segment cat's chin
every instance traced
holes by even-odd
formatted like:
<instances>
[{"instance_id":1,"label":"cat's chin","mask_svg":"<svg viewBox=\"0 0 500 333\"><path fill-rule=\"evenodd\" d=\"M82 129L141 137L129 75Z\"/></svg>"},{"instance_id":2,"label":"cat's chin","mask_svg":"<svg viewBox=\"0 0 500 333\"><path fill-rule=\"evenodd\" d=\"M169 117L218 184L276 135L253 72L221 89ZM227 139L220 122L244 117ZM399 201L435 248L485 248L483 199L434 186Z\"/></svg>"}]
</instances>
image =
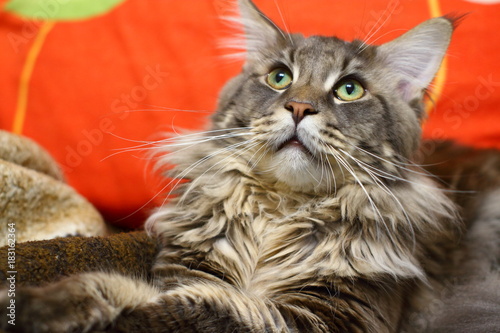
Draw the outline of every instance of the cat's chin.
<instances>
[{"instance_id":1,"label":"cat's chin","mask_svg":"<svg viewBox=\"0 0 500 333\"><path fill-rule=\"evenodd\" d=\"M295 142L291 142L278 150L268 161L267 169L269 170L278 183L284 187L288 187L290 190L302 192L316 192L324 186L324 182L325 172L311 154L302 144Z\"/></svg>"}]
</instances>

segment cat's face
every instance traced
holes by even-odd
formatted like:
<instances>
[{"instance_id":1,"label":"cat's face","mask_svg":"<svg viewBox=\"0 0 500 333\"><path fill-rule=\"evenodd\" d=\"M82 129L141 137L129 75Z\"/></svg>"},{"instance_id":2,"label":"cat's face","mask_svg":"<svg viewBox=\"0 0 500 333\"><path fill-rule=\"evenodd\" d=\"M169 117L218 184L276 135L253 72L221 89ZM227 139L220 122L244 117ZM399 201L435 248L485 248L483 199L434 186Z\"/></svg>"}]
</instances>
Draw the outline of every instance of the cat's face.
<instances>
[{"instance_id":1,"label":"cat's face","mask_svg":"<svg viewBox=\"0 0 500 333\"><path fill-rule=\"evenodd\" d=\"M249 43L247 59L243 73L228 83L221 96L219 111L214 118L215 129L248 127L252 134L247 137L249 148L243 155L261 176L287 185L292 189L306 191L334 191L341 183L352 181L371 182L383 172L398 174L400 170L393 163L405 163L417 147L420 135L420 124L423 114L421 103L423 91L439 66L451 34L451 23L444 19L426 22L393 42L379 47L368 46L358 41L350 43L331 37L305 37L285 34L276 28L246 0L240 2ZM419 44L428 38L428 48ZM414 53L423 53L415 58Z\"/></svg>"}]
</instances>

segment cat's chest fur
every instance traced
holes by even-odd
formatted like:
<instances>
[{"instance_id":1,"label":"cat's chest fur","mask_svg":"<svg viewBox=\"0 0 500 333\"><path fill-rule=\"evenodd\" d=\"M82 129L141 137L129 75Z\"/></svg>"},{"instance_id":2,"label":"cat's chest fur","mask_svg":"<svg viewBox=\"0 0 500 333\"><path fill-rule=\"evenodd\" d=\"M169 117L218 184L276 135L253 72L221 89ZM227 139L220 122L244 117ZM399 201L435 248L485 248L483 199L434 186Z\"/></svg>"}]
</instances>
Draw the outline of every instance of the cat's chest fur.
<instances>
[{"instance_id":1,"label":"cat's chest fur","mask_svg":"<svg viewBox=\"0 0 500 333\"><path fill-rule=\"evenodd\" d=\"M186 206L173 206L168 209L170 222L164 233L169 238L167 242L204 253L201 260L213 266L224 275L235 283L246 289L258 289L268 293L275 283L277 288L282 288L288 284L295 284L299 281L306 281L317 275L322 269L317 263L322 261L317 256L322 256L321 245L328 238L340 232L340 208L337 198L316 198L312 196L296 195L284 193L260 186L251 179L242 177L216 181L217 186L205 187L205 191L195 200L186 204L191 207L190 212L198 216L205 215L202 219L195 222L189 217L180 218L181 211L186 211Z\"/></svg>"},{"instance_id":2,"label":"cat's chest fur","mask_svg":"<svg viewBox=\"0 0 500 333\"><path fill-rule=\"evenodd\" d=\"M300 285L320 276L327 267L321 267L322 256L328 255L323 251L325 240L339 234L341 229L339 204L337 199L323 200L315 200L311 198L310 202L301 202L289 198L276 202L262 192L249 195L241 208L241 213L234 217L228 225L225 233L215 240L210 251L207 256L207 260L217 263L232 275L233 279L242 287L253 292L263 294L282 291L288 287Z\"/></svg>"},{"instance_id":3,"label":"cat's chest fur","mask_svg":"<svg viewBox=\"0 0 500 333\"><path fill-rule=\"evenodd\" d=\"M357 193L358 187L345 186L335 194L319 196L288 193L260 185L257 180L239 175L240 177L226 175L205 184L196 183L197 191L188 191L191 195L179 199L179 204L162 209L160 218L168 222L160 226L166 244L184 249L172 256L170 247L163 252L166 257L171 256L167 261L174 262L181 258L186 261L185 265L192 267L201 267L218 275L243 289L262 296L296 289L315 281L326 281L338 277L358 277L370 274L387 274L403 276L417 276L421 273L406 231L398 235L398 230L381 230L374 221L370 221L371 205L364 194ZM377 211L388 219L393 218L394 206ZM347 217L354 210L363 215L361 219ZM408 248L397 245L404 237ZM349 209L342 202L350 202Z\"/></svg>"}]
</instances>

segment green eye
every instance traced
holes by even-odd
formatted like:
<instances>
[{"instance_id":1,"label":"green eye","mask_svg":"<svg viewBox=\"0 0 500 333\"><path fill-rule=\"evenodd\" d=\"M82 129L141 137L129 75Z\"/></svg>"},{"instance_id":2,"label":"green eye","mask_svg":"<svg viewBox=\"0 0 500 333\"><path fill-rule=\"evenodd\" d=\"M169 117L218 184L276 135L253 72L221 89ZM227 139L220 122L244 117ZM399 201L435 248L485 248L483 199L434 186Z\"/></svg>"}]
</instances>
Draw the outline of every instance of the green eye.
<instances>
[{"instance_id":1,"label":"green eye","mask_svg":"<svg viewBox=\"0 0 500 333\"><path fill-rule=\"evenodd\" d=\"M348 79L340 82L336 87L334 91L336 98L342 101L354 101L359 99L364 96L365 88L357 81L353 79Z\"/></svg>"},{"instance_id":2,"label":"green eye","mask_svg":"<svg viewBox=\"0 0 500 333\"><path fill-rule=\"evenodd\" d=\"M281 90L288 88L291 84L293 79L292 73L288 69L284 68L276 68L269 73L266 80L267 84L274 89Z\"/></svg>"}]
</instances>

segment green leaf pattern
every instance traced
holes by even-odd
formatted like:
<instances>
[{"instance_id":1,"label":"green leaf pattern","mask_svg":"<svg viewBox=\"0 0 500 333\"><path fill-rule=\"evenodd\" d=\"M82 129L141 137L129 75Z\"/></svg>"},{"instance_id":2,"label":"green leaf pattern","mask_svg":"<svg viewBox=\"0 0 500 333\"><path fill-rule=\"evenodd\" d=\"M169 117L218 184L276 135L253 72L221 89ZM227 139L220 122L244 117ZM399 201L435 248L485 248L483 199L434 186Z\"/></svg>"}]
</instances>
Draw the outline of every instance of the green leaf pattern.
<instances>
[{"instance_id":1,"label":"green leaf pattern","mask_svg":"<svg viewBox=\"0 0 500 333\"><path fill-rule=\"evenodd\" d=\"M90 18L107 13L126 0L9 0L5 5L4 10L15 14L22 17L30 19L43 20L62 21L81 20Z\"/></svg>"}]
</instances>

